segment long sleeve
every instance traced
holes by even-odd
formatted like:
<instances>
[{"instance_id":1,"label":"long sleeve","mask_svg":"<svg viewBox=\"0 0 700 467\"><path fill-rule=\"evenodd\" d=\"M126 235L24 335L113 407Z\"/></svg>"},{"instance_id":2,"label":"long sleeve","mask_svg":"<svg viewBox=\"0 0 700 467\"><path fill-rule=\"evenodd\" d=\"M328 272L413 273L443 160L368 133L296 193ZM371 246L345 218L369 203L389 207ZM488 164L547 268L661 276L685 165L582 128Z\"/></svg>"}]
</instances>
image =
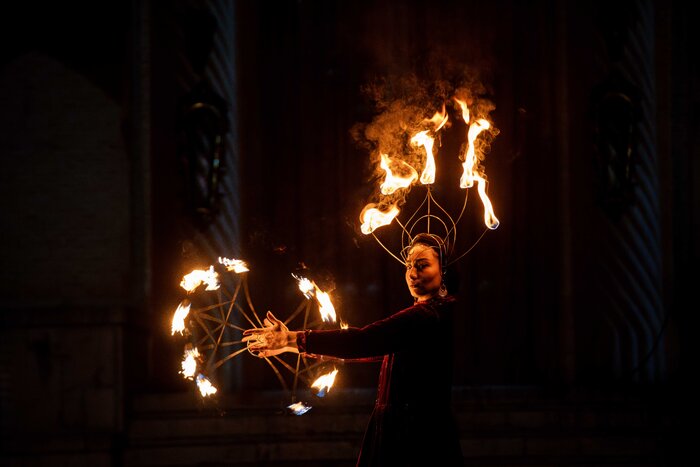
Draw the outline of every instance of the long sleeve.
<instances>
[{"instance_id":1,"label":"long sleeve","mask_svg":"<svg viewBox=\"0 0 700 467\"><path fill-rule=\"evenodd\" d=\"M307 353L349 359L374 357L407 350L425 345L425 340L440 328L441 314L434 303L427 302L418 304L396 313L388 318L380 320L361 328L351 328L343 330L315 330L307 331L299 338L300 350Z\"/></svg>"}]
</instances>

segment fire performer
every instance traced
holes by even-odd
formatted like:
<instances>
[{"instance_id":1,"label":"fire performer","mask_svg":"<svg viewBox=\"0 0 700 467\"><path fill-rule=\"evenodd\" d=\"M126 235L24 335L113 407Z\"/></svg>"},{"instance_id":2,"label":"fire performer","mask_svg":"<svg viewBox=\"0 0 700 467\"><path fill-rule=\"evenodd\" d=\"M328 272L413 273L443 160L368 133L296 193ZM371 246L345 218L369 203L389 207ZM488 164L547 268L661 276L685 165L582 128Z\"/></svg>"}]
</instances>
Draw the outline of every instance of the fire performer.
<instances>
[{"instance_id":1,"label":"fire performer","mask_svg":"<svg viewBox=\"0 0 700 467\"><path fill-rule=\"evenodd\" d=\"M444 241L435 234L420 233L413 238L408 247L405 278L410 292L415 301L414 305L364 327L333 330L315 330L289 331L284 324L269 312L264 327L246 330L243 334L251 352L260 357L268 357L285 352L302 353L312 356L328 356L352 360L371 361L383 358L375 406L364 436L357 466L462 466L463 462L457 431L450 406L453 356L452 327L455 298L448 293L444 279L448 251Z\"/></svg>"}]
</instances>

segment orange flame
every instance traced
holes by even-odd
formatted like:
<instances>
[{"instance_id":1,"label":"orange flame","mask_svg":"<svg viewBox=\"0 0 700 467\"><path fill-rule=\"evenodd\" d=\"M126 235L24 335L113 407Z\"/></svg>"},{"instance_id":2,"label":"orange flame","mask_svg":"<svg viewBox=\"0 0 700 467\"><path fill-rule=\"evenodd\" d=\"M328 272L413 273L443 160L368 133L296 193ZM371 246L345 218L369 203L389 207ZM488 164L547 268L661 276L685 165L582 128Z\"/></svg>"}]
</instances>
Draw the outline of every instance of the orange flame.
<instances>
[{"instance_id":1,"label":"orange flame","mask_svg":"<svg viewBox=\"0 0 700 467\"><path fill-rule=\"evenodd\" d=\"M460 106L462 113L462 117L464 121L467 125L469 124L470 116L468 107L466 102L459 99L455 97L454 100Z\"/></svg>"},{"instance_id":2,"label":"orange flame","mask_svg":"<svg viewBox=\"0 0 700 467\"><path fill-rule=\"evenodd\" d=\"M496 229L500 223L494 213L492 204L486 192L486 181L481 175L477 174L477 169L478 159L476 155L475 144L475 140L482 131L490 128L490 123L484 119L480 119L469 125L470 118L469 111L466 102L456 98L454 99L461 108L463 121L469 126L467 137L468 143L463 165L463 173L460 180L460 188L471 188L476 180L478 183L478 191L484 207L484 221L486 226L490 229Z\"/></svg>"},{"instance_id":3,"label":"orange flame","mask_svg":"<svg viewBox=\"0 0 700 467\"><path fill-rule=\"evenodd\" d=\"M337 316L333 305L327 292L324 292L312 281L304 277L293 274L291 275L297 279L299 289L307 299L315 296L319 305L319 311L324 322L336 322Z\"/></svg>"},{"instance_id":4,"label":"orange flame","mask_svg":"<svg viewBox=\"0 0 700 467\"><path fill-rule=\"evenodd\" d=\"M442 110L435 113L432 118L424 120L427 122L429 122L436 126L434 132L436 133L447 123L448 119L448 115L446 111L445 105L443 102Z\"/></svg>"},{"instance_id":5,"label":"orange flame","mask_svg":"<svg viewBox=\"0 0 700 467\"><path fill-rule=\"evenodd\" d=\"M334 368L334 370L317 378L310 386L319 389L318 395L322 397L326 393L330 390L334 383L338 370Z\"/></svg>"},{"instance_id":6,"label":"orange flame","mask_svg":"<svg viewBox=\"0 0 700 467\"><path fill-rule=\"evenodd\" d=\"M314 296L316 287L314 282L304 277L295 275L293 272L292 275L298 282L298 287L299 289L307 299L309 299Z\"/></svg>"},{"instance_id":7,"label":"orange flame","mask_svg":"<svg viewBox=\"0 0 700 467\"><path fill-rule=\"evenodd\" d=\"M183 300L178 306L175 312L172 320L171 329L171 335L173 335L177 332L184 335L185 328L185 324L184 320L188 315L190 310L191 304L188 300Z\"/></svg>"},{"instance_id":8,"label":"orange flame","mask_svg":"<svg viewBox=\"0 0 700 467\"><path fill-rule=\"evenodd\" d=\"M197 348L192 349L186 349L183 360L181 363L182 370L180 372L185 378L190 380L194 379L195 374L197 369L197 360L199 359L200 355Z\"/></svg>"},{"instance_id":9,"label":"orange flame","mask_svg":"<svg viewBox=\"0 0 700 467\"><path fill-rule=\"evenodd\" d=\"M200 394L204 397L214 394L219 390L211 384L210 380L200 373L196 378L196 383L200 392Z\"/></svg>"},{"instance_id":10,"label":"orange flame","mask_svg":"<svg viewBox=\"0 0 700 467\"><path fill-rule=\"evenodd\" d=\"M377 205L371 202L363 209L360 215L360 219L362 223L361 230L363 234L368 235L378 228L390 224L392 221L400 212L396 204L394 204L386 211L381 211L375 207Z\"/></svg>"},{"instance_id":11,"label":"orange flame","mask_svg":"<svg viewBox=\"0 0 700 467\"><path fill-rule=\"evenodd\" d=\"M316 293L316 297L318 301L319 305L319 311L324 322L336 322L336 314L335 309L327 292L322 292L317 286Z\"/></svg>"},{"instance_id":12,"label":"orange flame","mask_svg":"<svg viewBox=\"0 0 700 467\"><path fill-rule=\"evenodd\" d=\"M486 180L479 176L475 177L478 182L478 191L484 206L484 220L485 224L489 229L494 230L500 225L500 221L496 217L493 210L492 204L490 200L485 191Z\"/></svg>"},{"instance_id":13,"label":"orange flame","mask_svg":"<svg viewBox=\"0 0 700 467\"><path fill-rule=\"evenodd\" d=\"M381 193L384 195L389 195L393 193L398 189L406 188L410 186L418 177L417 171L412 166L405 162L399 160L400 163L407 167L409 171L409 175L405 177L394 175L389 166L391 160L387 154L382 153L381 156L380 168L386 172L385 180L380 187Z\"/></svg>"},{"instance_id":14,"label":"orange flame","mask_svg":"<svg viewBox=\"0 0 700 467\"><path fill-rule=\"evenodd\" d=\"M465 161L463 164L463 173L460 182L460 188L471 188L477 176L476 171L478 161L476 155L474 143L475 139L482 131L490 128L490 123L484 119L480 119L469 126L468 135L468 143L465 157Z\"/></svg>"},{"instance_id":15,"label":"orange flame","mask_svg":"<svg viewBox=\"0 0 700 467\"><path fill-rule=\"evenodd\" d=\"M435 175L436 167L433 153L434 139L430 136L428 136L428 131L426 130L418 133L411 138L410 142L414 145L418 146L421 145L425 148L426 154L426 162L425 167L420 177L420 182L423 184L433 184L435 180Z\"/></svg>"},{"instance_id":16,"label":"orange flame","mask_svg":"<svg viewBox=\"0 0 700 467\"><path fill-rule=\"evenodd\" d=\"M226 267L227 271L234 272L238 274L249 271L247 265L244 261L237 259L231 259L223 257L219 257L218 262Z\"/></svg>"},{"instance_id":17,"label":"orange flame","mask_svg":"<svg viewBox=\"0 0 700 467\"><path fill-rule=\"evenodd\" d=\"M189 293L193 292L197 287L203 283L207 284L206 290L217 290L220 285L218 279L218 274L214 270L212 265L208 270L194 270L190 273L184 276L180 284L181 287Z\"/></svg>"}]
</instances>

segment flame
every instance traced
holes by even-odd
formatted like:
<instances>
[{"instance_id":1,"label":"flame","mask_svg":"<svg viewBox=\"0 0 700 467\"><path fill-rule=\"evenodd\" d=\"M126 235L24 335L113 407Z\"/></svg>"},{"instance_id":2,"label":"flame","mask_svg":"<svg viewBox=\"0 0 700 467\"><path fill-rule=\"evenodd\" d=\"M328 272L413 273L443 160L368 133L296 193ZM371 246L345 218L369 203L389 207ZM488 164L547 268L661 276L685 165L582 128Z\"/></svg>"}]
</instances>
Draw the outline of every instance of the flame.
<instances>
[{"instance_id":1,"label":"flame","mask_svg":"<svg viewBox=\"0 0 700 467\"><path fill-rule=\"evenodd\" d=\"M291 275L296 278L298 282L299 289L304 295L309 300L314 294L317 287L314 282L306 278L301 276L297 276L294 274Z\"/></svg>"},{"instance_id":2,"label":"flame","mask_svg":"<svg viewBox=\"0 0 700 467\"><path fill-rule=\"evenodd\" d=\"M188 316L190 309L192 303L188 300L183 300L178 306L175 312L172 320L171 329L171 335L173 335L177 332L184 335L185 328L185 324L184 319Z\"/></svg>"},{"instance_id":3,"label":"flame","mask_svg":"<svg viewBox=\"0 0 700 467\"><path fill-rule=\"evenodd\" d=\"M435 180L435 173L436 169L433 151L434 139L430 136L428 136L428 130L425 130L418 133L411 138L410 142L416 146L421 145L425 148L426 154L426 162L425 167L420 177L420 182L423 184L433 184Z\"/></svg>"},{"instance_id":4,"label":"flame","mask_svg":"<svg viewBox=\"0 0 700 467\"><path fill-rule=\"evenodd\" d=\"M478 191L484 207L484 221L486 226L490 229L496 229L500 223L494 213L491 201L486 193L486 180L480 175L476 173L478 161L474 143L476 139L481 132L490 128L490 123L484 119L480 119L469 125L470 118L469 111L466 102L458 99L454 98L462 110L462 117L464 121L469 127L467 135L468 143L463 165L463 173L460 180L460 188L471 188L476 180L478 183Z\"/></svg>"},{"instance_id":5,"label":"flame","mask_svg":"<svg viewBox=\"0 0 700 467\"><path fill-rule=\"evenodd\" d=\"M327 292L322 292L317 286L316 297L318 301L319 305L319 311L324 322L336 322L336 314L335 309Z\"/></svg>"},{"instance_id":6,"label":"flame","mask_svg":"<svg viewBox=\"0 0 700 467\"><path fill-rule=\"evenodd\" d=\"M386 211L381 211L375 207L376 205L370 202L362 211L360 215L360 219L362 223L361 228L362 233L368 235L378 228L390 224L394 218L398 215L399 210L396 204L394 204Z\"/></svg>"},{"instance_id":7,"label":"flame","mask_svg":"<svg viewBox=\"0 0 700 467\"><path fill-rule=\"evenodd\" d=\"M471 188L477 176L475 172L478 161L476 155L474 144L476 137L484 130L490 128L490 123L484 119L480 119L469 126L468 135L468 144L464 162L463 165L463 173L460 182L460 188Z\"/></svg>"},{"instance_id":8,"label":"flame","mask_svg":"<svg viewBox=\"0 0 700 467\"><path fill-rule=\"evenodd\" d=\"M308 299L315 296L319 305L319 311L324 322L336 322L337 319L335 309L330 299L329 293L324 292L312 281L304 277L293 274L291 275L297 279L299 289L304 295Z\"/></svg>"},{"instance_id":9,"label":"flame","mask_svg":"<svg viewBox=\"0 0 700 467\"><path fill-rule=\"evenodd\" d=\"M343 329L347 329L349 328L349 324L342 321L340 323L340 328Z\"/></svg>"},{"instance_id":10,"label":"flame","mask_svg":"<svg viewBox=\"0 0 700 467\"><path fill-rule=\"evenodd\" d=\"M490 200L485 191L486 180L479 176L475 177L478 182L478 192L481 198L482 202L484 206L484 220L485 224L489 229L494 230L500 225L500 221L496 217L493 210L492 204Z\"/></svg>"},{"instance_id":11,"label":"flame","mask_svg":"<svg viewBox=\"0 0 700 467\"><path fill-rule=\"evenodd\" d=\"M196 372L197 366L197 362L200 355L197 348L192 349L186 349L183 360L181 363L182 370L180 372L186 379L193 380Z\"/></svg>"},{"instance_id":12,"label":"flame","mask_svg":"<svg viewBox=\"0 0 700 467\"><path fill-rule=\"evenodd\" d=\"M410 186L418 177L417 171L412 166L405 162L399 160L400 163L407 167L409 171L409 175L405 177L394 175L389 166L391 160L387 154L382 153L381 156L380 168L386 172L385 180L380 187L381 193L384 195L389 195L393 193L398 189L406 188Z\"/></svg>"},{"instance_id":13,"label":"flame","mask_svg":"<svg viewBox=\"0 0 700 467\"><path fill-rule=\"evenodd\" d=\"M292 404L287 407L289 409L296 415L300 416L309 411L312 407L310 406L305 405L304 403L300 401Z\"/></svg>"},{"instance_id":14,"label":"flame","mask_svg":"<svg viewBox=\"0 0 700 467\"><path fill-rule=\"evenodd\" d=\"M218 262L226 267L227 271L231 272L232 271L238 274L249 271L247 265L244 261L237 259L231 259L223 257L219 257Z\"/></svg>"},{"instance_id":15,"label":"flame","mask_svg":"<svg viewBox=\"0 0 700 467\"><path fill-rule=\"evenodd\" d=\"M200 394L204 397L214 394L218 391L217 388L212 385L208 378L206 378L203 374L199 373L196 378L196 383L200 392Z\"/></svg>"},{"instance_id":16,"label":"flame","mask_svg":"<svg viewBox=\"0 0 700 467\"><path fill-rule=\"evenodd\" d=\"M334 383L335 378L339 370L335 369L329 373L323 375L316 379L310 386L316 388L320 391L316 394L320 397L322 397L328 392L329 392Z\"/></svg>"},{"instance_id":17,"label":"flame","mask_svg":"<svg viewBox=\"0 0 700 467\"><path fill-rule=\"evenodd\" d=\"M218 273L214 272L213 266L210 266L208 270L194 270L190 273L184 276L180 284L181 287L189 293L193 292L197 287L203 283L207 284L206 290L217 290L220 285L218 279Z\"/></svg>"},{"instance_id":18,"label":"flame","mask_svg":"<svg viewBox=\"0 0 700 467\"><path fill-rule=\"evenodd\" d=\"M426 122L429 122L436 126L434 132L436 133L447 123L448 119L448 115L446 111L445 105L443 102L442 110L435 113L432 118L426 120Z\"/></svg>"},{"instance_id":19,"label":"flame","mask_svg":"<svg viewBox=\"0 0 700 467\"><path fill-rule=\"evenodd\" d=\"M462 117L464 121L467 125L469 124L470 116L467 104L466 102L459 99L455 97L454 99L460 107L462 112Z\"/></svg>"}]
</instances>

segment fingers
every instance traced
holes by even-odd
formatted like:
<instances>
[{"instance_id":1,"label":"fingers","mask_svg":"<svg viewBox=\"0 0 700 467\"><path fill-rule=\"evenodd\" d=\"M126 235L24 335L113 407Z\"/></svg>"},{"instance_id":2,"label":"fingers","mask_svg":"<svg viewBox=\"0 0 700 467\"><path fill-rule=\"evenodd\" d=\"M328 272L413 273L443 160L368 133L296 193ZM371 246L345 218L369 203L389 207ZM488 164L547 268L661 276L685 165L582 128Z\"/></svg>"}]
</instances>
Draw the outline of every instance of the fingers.
<instances>
[{"instance_id":1,"label":"fingers","mask_svg":"<svg viewBox=\"0 0 700 467\"><path fill-rule=\"evenodd\" d=\"M282 324L282 322L274 316L272 312L270 311L268 311L266 320L268 320L273 323L276 324Z\"/></svg>"}]
</instances>

